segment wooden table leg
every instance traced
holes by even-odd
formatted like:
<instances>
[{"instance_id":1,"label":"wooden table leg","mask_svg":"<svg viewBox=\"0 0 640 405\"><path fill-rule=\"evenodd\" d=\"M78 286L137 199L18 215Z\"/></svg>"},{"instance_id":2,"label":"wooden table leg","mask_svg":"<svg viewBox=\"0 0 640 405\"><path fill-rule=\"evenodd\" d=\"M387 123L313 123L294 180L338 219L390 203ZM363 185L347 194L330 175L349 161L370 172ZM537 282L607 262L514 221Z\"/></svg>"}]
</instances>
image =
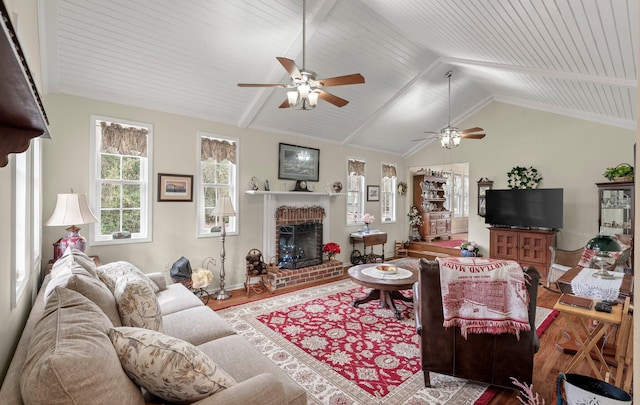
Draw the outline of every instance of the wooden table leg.
<instances>
[{"instance_id":1,"label":"wooden table leg","mask_svg":"<svg viewBox=\"0 0 640 405\"><path fill-rule=\"evenodd\" d=\"M579 317L572 319L571 315L567 315L567 322L573 333L578 345L578 350L567 368L566 372L571 372L583 358L587 360L595 374L599 379L603 379L603 375L596 365L591 355L592 351L596 352L597 358L608 373L610 370L608 364L598 349L597 344L609 329L609 325L604 322L599 322L593 330L589 330L588 325L589 320ZM585 338L581 337L584 332Z\"/></svg>"}]
</instances>

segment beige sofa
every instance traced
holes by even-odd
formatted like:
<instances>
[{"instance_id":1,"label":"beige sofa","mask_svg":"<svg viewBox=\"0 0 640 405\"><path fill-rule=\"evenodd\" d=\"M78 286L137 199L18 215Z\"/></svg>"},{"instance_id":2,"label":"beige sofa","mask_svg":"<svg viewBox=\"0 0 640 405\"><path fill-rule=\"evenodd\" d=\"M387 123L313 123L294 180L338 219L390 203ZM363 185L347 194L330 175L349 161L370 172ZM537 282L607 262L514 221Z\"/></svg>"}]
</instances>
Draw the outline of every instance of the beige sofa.
<instances>
[{"instance_id":1,"label":"beige sofa","mask_svg":"<svg viewBox=\"0 0 640 405\"><path fill-rule=\"evenodd\" d=\"M243 337L236 334L229 324L181 284L166 285L162 273L144 274L127 262L116 262L97 267L79 251L61 258L46 278L33 307L0 391L0 404L134 404L155 403L234 404L245 405L249 403L302 405L307 403L306 392Z\"/></svg>"}]
</instances>

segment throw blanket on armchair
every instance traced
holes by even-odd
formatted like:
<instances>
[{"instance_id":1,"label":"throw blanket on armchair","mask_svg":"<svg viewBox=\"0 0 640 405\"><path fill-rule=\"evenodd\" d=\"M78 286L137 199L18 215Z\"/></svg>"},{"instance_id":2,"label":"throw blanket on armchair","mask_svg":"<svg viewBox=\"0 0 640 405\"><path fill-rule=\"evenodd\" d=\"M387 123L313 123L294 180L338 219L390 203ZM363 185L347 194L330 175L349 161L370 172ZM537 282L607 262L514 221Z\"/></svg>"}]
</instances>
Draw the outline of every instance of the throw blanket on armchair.
<instances>
[{"instance_id":1,"label":"throw blanket on armchair","mask_svg":"<svg viewBox=\"0 0 640 405\"><path fill-rule=\"evenodd\" d=\"M530 331L527 306L529 298L526 290L524 274L520 265L514 261L469 257L436 258L439 263L444 323L445 328L456 326L460 327L462 336L466 338L469 333L488 333L492 334L511 333L519 337L520 331Z\"/></svg>"}]
</instances>

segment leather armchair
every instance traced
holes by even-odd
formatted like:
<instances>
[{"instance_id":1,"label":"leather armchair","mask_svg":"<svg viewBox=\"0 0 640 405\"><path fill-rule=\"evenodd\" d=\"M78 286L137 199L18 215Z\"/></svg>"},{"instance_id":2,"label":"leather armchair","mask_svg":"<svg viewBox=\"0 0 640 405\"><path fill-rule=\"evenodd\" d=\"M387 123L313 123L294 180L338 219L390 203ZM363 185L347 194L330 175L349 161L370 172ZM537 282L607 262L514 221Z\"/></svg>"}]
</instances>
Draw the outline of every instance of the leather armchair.
<instances>
[{"instance_id":1,"label":"leather armchair","mask_svg":"<svg viewBox=\"0 0 640 405\"><path fill-rule=\"evenodd\" d=\"M507 388L514 389L511 377L528 384L532 383L534 355L540 347L535 328L535 317L538 285L541 275L535 267L529 266L524 269L529 279L527 288L530 297L528 309L531 331L521 332L519 339L513 334L507 333L495 335L491 334L469 334L466 340L458 327L444 329L440 279L439 262L420 259L420 268L419 279L413 286L414 302L414 309L417 331L420 336L422 368L426 387L431 387L430 372L448 375Z\"/></svg>"}]
</instances>

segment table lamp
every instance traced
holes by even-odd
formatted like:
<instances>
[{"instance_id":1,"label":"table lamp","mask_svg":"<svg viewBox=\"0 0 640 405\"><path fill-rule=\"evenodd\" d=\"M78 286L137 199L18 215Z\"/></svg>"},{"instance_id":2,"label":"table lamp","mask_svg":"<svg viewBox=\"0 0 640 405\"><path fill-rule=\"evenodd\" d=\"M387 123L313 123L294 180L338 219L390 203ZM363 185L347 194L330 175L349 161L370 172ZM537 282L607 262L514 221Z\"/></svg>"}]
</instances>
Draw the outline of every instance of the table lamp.
<instances>
[{"instance_id":1,"label":"table lamp","mask_svg":"<svg viewBox=\"0 0 640 405\"><path fill-rule=\"evenodd\" d=\"M595 277L605 279L612 279L615 277L604 268L609 266L615 262L615 258L610 254L613 252L619 252L623 250L620 244L614 237L607 235L599 235L587 242L586 249L597 251L593 259L594 264L599 266L599 270L592 275Z\"/></svg>"},{"instance_id":2,"label":"table lamp","mask_svg":"<svg viewBox=\"0 0 640 405\"><path fill-rule=\"evenodd\" d=\"M46 226L68 226L66 237L61 238L58 242L58 257L62 256L68 246L74 247L81 251L85 251L86 243L85 238L79 234L80 228L75 225L94 223L99 221L89 208L86 194L58 194L56 206L52 215L45 223Z\"/></svg>"},{"instance_id":3,"label":"table lamp","mask_svg":"<svg viewBox=\"0 0 640 405\"><path fill-rule=\"evenodd\" d=\"M217 204L212 213L215 216L222 220L221 233L221 241L220 264L221 267L220 272L220 284L219 282L220 289L215 294L215 298L218 300L223 300L231 297L231 293L225 290L225 269L224 265L226 252L225 251L225 247L226 227L224 221L224 217L232 217L236 215L236 213L232 205L231 197L226 196L219 199Z\"/></svg>"}]
</instances>

